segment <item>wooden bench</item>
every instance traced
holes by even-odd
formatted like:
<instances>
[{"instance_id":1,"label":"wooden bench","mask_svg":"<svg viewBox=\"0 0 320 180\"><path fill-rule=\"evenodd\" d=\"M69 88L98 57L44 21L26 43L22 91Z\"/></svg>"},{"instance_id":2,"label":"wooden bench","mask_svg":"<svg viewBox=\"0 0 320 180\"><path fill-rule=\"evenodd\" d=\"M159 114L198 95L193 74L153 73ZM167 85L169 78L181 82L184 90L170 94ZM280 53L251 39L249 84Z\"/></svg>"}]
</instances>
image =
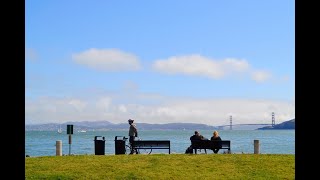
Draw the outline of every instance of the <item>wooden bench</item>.
<instances>
[{"instance_id":1,"label":"wooden bench","mask_svg":"<svg viewBox=\"0 0 320 180\"><path fill-rule=\"evenodd\" d=\"M196 155L197 153L198 148L199 150L204 149L205 151L205 153L207 153L206 149L227 149L229 154L231 151L230 140L213 141L209 140L191 140L191 146L192 148L195 152Z\"/></svg>"},{"instance_id":2,"label":"wooden bench","mask_svg":"<svg viewBox=\"0 0 320 180\"><path fill-rule=\"evenodd\" d=\"M150 149L151 151L150 150L149 155L152 151L152 149L168 149L170 155L170 140L136 140L138 141L133 141L132 146L135 149Z\"/></svg>"}]
</instances>

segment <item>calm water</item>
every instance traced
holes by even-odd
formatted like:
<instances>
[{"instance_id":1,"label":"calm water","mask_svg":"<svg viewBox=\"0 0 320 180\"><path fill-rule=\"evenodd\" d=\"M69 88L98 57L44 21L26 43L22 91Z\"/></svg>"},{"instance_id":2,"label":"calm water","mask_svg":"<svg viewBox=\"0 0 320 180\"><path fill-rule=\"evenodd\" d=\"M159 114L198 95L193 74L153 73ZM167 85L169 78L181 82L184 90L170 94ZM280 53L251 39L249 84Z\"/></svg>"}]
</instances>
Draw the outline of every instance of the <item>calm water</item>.
<instances>
[{"instance_id":1,"label":"calm water","mask_svg":"<svg viewBox=\"0 0 320 180\"><path fill-rule=\"evenodd\" d=\"M220 130L219 134L222 139L231 141L231 149L232 153L253 153L254 149L253 140L259 140L260 144L260 153L265 154L295 154L295 130ZM32 156L55 156L56 151L56 147L55 145L57 140L62 140L62 153L67 155L69 152L68 135L64 132L60 134L55 131L26 131L25 138L25 154ZM98 131L76 132L72 135L71 154L94 154L94 136L101 136L105 137L105 154L115 154L115 136L123 136L128 137L128 130L118 131L111 130L109 131ZM184 153L186 149L190 144L190 136L194 134L194 131L186 130L140 130L139 133L141 140L171 140L171 153ZM209 139L212 135L212 130L200 130L200 133ZM153 150L154 153L168 153L168 150ZM218 152L223 154L223 149Z\"/></svg>"}]
</instances>

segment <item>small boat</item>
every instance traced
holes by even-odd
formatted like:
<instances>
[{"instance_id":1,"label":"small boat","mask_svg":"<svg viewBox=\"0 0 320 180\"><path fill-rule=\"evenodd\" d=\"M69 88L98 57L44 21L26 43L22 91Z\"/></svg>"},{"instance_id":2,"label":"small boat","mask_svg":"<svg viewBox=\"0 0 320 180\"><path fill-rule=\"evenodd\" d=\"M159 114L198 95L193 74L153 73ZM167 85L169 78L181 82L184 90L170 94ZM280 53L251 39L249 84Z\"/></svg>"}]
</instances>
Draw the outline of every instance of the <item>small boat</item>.
<instances>
[{"instance_id":1,"label":"small boat","mask_svg":"<svg viewBox=\"0 0 320 180\"><path fill-rule=\"evenodd\" d=\"M58 133L62 133L62 131L61 124L58 130Z\"/></svg>"},{"instance_id":2,"label":"small boat","mask_svg":"<svg viewBox=\"0 0 320 180\"><path fill-rule=\"evenodd\" d=\"M78 132L86 133L85 132L87 131L85 130L80 130Z\"/></svg>"}]
</instances>

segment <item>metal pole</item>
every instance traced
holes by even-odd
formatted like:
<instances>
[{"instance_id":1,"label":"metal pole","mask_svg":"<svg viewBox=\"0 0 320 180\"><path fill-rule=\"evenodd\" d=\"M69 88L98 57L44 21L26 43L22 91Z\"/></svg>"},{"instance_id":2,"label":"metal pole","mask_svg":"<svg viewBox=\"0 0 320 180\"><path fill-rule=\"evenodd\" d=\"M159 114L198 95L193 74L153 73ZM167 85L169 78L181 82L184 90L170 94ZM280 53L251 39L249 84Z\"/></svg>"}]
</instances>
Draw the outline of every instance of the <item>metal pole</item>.
<instances>
[{"instance_id":1,"label":"metal pole","mask_svg":"<svg viewBox=\"0 0 320 180\"><path fill-rule=\"evenodd\" d=\"M69 155L71 155L71 134L69 134Z\"/></svg>"},{"instance_id":2,"label":"metal pole","mask_svg":"<svg viewBox=\"0 0 320 180\"><path fill-rule=\"evenodd\" d=\"M254 154L259 154L260 152L260 148L259 150L260 145L259 144L259 140L254 140Z\"/></svg>"}]
</instances>

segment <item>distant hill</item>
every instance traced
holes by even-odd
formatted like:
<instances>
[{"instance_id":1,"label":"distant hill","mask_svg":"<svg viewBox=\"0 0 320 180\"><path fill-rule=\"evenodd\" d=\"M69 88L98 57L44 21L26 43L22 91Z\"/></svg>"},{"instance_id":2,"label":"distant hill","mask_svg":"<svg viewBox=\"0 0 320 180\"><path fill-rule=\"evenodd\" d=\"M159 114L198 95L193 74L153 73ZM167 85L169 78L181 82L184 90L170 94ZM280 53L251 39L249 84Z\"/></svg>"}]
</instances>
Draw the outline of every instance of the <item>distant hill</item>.
<instances>
[{"instance_id":1,"label":"distant hill","mask_svg":"<svg viewBox=\"0 0 320 180\"><path fill-rule=\"evenodd\" d=\"M274 127L270 126L266 126L261 128L258 128L258 130L268 130L273 129L277 130L278 129L295 129L295 119L291 119L293 120L286 121L276 125Z\"/></svg>"},{"instance_id":2,"label":"distant hill","mask_svg":"<svg viewBox=\"0 0 320 180\"><path fill-rule=\"evenodd\" d=\"M108 121L91 121L71 122L72 121L60 124L58 123L36 124L30 125L25 125L25 131L32 131L34 130L39 131L57 131L61 125L62 131L66 131L67 124L71 124L74 125L74 131L83 130L88 130L86 131L95 130L127 130L129 126L128 123L115 124ZM222 129L221 127L215 126L211 126L203 124L191 123L178 123L156 124L140 123L136 123L137 127L141 130L205 130ZM295 129L295 119L294 119L275 125L274 127L270 126L260 127L261 128L253 127L233 127L234 130L244 130L242 129L252 130L257 129L255 130L278 129Z\"/></svg>"},{"instance_id":3,"label":"distant hill","mask_svg":"<svg viewBox=\"0 0 320 180\"><path fill-rule=\"evenodd\" d=\"M60 125L62 129L61 130L66 131L67 124L72 124L75 131L80 130L120 130L124 129L127 130L129 126L128 123L125 123L115 124L108 121L83 121L81 122L68 122L60 124L56 123L41 124L31 125L26 125L25 127L26 131L38 130L47 131L57 131L59 127ZM217 129L217 127L203 124L191 123L177 123L159 124L137 123L136 124L140 131L141 130L179 130L177 129L184 130L208 130Z\"/></svg>"}]
</instances>

